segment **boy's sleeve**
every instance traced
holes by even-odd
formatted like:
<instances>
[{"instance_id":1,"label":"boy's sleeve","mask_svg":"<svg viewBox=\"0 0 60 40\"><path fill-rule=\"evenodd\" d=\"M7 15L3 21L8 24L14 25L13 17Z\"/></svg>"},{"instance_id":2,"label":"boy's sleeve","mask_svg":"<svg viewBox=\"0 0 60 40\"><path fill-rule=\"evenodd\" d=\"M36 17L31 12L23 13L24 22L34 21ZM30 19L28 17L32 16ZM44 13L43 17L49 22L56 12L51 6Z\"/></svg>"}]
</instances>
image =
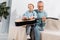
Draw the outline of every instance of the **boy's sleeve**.
<instances>
[{"instance_id":1,"label":"boy's sleeve","mask_svg":"<svg viewBox=\"0 0 60 40\"><path fill-rule=\"evenodd\" d=\"M27 17L27 13L26 11L23 15L23 16Z\"/></svg>"},{"instance_id":2,"label":"boy's sleeve","mask_svg":"<svg viewBox=\"0 0 60 40\"><path fill-rule=\"evenodd\" d=\"M27 13L26 11L22 16L23 17L24 17L28 18Z\"/></svg>"},{"instance_id":3,"label":"boy's sleeve","mask_svg":"<svg viewBox=\"0 0 60 40\"><path fill-rule=\"evenodd\" d=\"M24 13L23 16L26 16L26 13Z\"/></svg>"}]
</instances>

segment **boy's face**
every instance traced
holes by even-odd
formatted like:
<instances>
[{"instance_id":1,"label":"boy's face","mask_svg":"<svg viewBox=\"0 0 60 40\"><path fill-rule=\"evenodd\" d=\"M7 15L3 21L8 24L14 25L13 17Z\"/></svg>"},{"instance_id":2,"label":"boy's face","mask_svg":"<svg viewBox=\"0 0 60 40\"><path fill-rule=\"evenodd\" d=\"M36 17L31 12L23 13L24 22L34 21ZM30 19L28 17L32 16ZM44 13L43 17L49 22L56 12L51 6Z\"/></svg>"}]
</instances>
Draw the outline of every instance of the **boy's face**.
<instances>
[{"instance_id":1,"label":"boy's face","mask_svg":"<svg viewBox=\"0 0 60 40\"><path fill-rule=\"evenodd\" d=\"M38 9L39 11L43 11L43 3L38 3Z\"/></svg>"},{"instance_id":2,"label":"boy's face","mask_svg":"<svg viewBox=\"0 0 60 40\"><path fill-rule=\"evenodd\" d=\"M33 5L28 5L29 10L32 11L34 9Z\"/></svg>"}]
</instances>

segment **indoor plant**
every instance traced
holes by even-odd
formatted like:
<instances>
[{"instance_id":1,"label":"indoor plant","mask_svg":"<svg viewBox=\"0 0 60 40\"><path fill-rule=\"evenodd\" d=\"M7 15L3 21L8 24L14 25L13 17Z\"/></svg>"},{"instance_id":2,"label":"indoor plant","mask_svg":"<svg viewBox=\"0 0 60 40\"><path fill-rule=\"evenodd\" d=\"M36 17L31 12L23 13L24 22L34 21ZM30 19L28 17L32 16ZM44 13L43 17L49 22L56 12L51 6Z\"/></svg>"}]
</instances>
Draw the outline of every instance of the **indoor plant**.
<instances>
[{"instance_id":1,"label":"indoor plant","mask_svg":"<svg viewBox=\"0 0 60 40\"><path fill-rule=\"evenodd\" d=\"M6 6L6 2L2 2L4 3L0 3L0 22L2 18L2 17L6 19L7 19L7 17L9 14L8 9L10 8Z\"/></svg>"}]
</instances>

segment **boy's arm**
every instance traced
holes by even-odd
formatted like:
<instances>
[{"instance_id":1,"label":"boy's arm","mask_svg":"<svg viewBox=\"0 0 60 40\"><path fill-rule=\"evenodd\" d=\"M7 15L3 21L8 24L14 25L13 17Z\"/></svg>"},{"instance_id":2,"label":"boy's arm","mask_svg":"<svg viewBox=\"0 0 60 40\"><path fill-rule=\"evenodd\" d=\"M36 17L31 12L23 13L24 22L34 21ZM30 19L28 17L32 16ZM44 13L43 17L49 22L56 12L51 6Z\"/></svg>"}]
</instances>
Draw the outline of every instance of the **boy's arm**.
<instances>
[{"instance_id":1,"label":"boy's arm","mask_svg":"<svg viewBox=\"0 0 60 40\"><path fill-rule=\"evenodd\" d=\"M24 13L22 18L23 20L27 20L28 19L26 14L28 13L27 12L25 13Z\"/></svg>"}]
</instances>

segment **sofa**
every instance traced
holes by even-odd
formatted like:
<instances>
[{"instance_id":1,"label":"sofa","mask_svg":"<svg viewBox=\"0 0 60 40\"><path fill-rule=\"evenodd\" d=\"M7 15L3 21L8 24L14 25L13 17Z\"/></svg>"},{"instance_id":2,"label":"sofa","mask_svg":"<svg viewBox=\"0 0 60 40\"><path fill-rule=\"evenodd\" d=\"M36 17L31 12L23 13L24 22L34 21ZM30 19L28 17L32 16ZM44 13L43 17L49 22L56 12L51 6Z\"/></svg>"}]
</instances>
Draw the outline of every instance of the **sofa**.
<instances>
[{"instance_id":1,"label":"sofa","mask_svg":"<svg viewBox=\"0 0 60 40\"><path fill-rule=\"evenodd\" d=\"M41 40L60 40L60 20L48 19L46 20L46 24L44 28L44 31L41 31ZM9 35L9 38L7 39L12 40L27 40L26 35L26 25L17 27L16 26L11 28ZM22 20L16 20L18 22ZM34 37L33 36L33 38L34 38Z\"/></svg>"},{"instance_id":2,"label":"sofa","mask_svg":"<svg viewBox=\"0 0 60 40\"><path fill-rule=\"evenodd\" d=\"M46 20L46 24L44 30L45 31L41 31L41 40L60 40L60 20L48 19Z\"/></svg>"}]
</instances>

